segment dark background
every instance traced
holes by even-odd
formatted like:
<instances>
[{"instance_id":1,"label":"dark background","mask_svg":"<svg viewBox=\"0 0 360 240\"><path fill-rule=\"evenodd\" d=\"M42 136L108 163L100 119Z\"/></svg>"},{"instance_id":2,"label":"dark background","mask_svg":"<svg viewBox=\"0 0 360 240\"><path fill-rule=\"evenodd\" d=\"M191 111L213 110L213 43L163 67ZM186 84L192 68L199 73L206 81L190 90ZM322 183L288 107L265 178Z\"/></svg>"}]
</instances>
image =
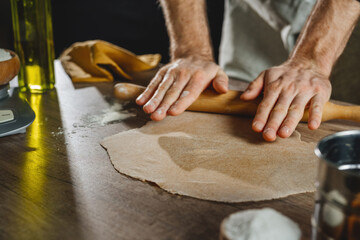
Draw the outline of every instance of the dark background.
<instances>
[{"instance_id":1,"label":"dark background","mask_svg":"<svg viewBox=\"0 0 360 240\"><path fill-rule=\"evenodd\" d=\"M75 42L97 39L104 40L120 46L129 50L137 54L160 53L163 57L162 62L165 63L169 61L169 48L168 37L163 16L162 11L157 0L56 0L52 0L54 42L55 46L56 58L65 49ZM216 59L218 55L218 49L220 41L224 7L224 0L208 0L207 7L210 28ZM10 0L0 0L0 48L4 48L13 49L13 38L11 17Z\"/></svg>"},{"instance_id":2,"label":"dark background","mask_svg":"<svg viewBox=\"0 0 360 240\"><path fill-rule=\"evenodd\" d=\"M157 0L52 0L53 22L56 58L65 49L75 42L97 39L104 40L120 46L129 50L137 54L160 53L162 56L162 62L167 63L169 59L169 43L163 16ZM331 80L333 88L332 95L333 99L360 104L360 23L359 21L344 52L337 62L332 73ZM207 9L210 28L214 49L215 58L217 59L222 27L224 7L224 0L207 0ZM13 49L13 40L10 4L10 0L0 0L0 48L6 48Z\"/></svg>"}]
</instances>

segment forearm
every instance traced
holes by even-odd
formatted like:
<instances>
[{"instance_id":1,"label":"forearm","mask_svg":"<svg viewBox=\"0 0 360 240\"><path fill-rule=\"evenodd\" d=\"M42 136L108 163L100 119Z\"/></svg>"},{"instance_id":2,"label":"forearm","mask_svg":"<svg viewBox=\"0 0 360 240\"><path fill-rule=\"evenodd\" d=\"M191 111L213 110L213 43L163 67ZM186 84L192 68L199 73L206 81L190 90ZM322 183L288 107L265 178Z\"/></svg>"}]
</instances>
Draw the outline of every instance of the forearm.
<instances>
[{"instance_id":1,"label":"forearm","mask_svg":"<svg viewBox=\"0 0 360 240\"><path fill-rule=\"evenodd\" d=\"M193 55L197 55L209 60L213 60L213 54L210 39L204 0L160 0L161 5L165 16L170 42L170 52L172 60Z\"/></svg>"},{"instance_id":2,"label":"forearm","mask_svg":"<svg viewBox=\"0 0 360 240\"><path fill-rule=\"evenodd\" d=\"M360 3L354 0L318 0L303 30L293 51L290 56L290 60L299 61L297 60L305 61L313 65L326 76L329 76L332 68L334 64L343 51L354 27L360 15Z\"/></svg>"}]
</instances>

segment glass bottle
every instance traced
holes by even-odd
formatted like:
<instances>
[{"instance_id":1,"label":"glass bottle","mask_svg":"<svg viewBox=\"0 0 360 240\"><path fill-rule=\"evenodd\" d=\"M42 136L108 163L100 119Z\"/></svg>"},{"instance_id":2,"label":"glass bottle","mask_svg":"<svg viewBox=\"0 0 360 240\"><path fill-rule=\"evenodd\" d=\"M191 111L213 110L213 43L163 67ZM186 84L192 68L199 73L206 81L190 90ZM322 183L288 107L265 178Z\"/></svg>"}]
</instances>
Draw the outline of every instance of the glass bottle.
<instances>
[{"instance_id":1,"label":"glass bottle","mask_svg":"<svg viewBox=\"0 0 360 240\"><path fill-rule=\"evenodd\" d=\"M51 0L11 0L12 17L14 33L15 50L19 56L21 64L21 68L18 76L19 86L21 91L29 91L35 93L41 93L53 89L55 84L54 67L54 53L51 8Z\"/></svg>"}]
</instances>

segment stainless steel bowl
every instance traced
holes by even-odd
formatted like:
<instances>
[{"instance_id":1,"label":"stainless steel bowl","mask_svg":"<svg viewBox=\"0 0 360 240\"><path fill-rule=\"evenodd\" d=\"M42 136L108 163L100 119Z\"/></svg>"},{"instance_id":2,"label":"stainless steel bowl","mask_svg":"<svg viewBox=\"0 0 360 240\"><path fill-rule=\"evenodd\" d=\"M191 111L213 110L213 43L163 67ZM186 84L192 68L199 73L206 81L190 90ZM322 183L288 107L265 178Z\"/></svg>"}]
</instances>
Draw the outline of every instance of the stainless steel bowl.
<instances>
[{"instance_id":1,"label":"stainless steel bowl","mask_svg":"<svg viewBox=\"0 0 360 240\"><path fill-rule=\"evenodd\" d=\"M313 229L313 239L360 239L360 131L354 130L341 132L326 137L319 142L315 150L316 155L320 158L318 174L316 185L317 188L314 214L312 219Z\"/></svg>"}]
</instances>

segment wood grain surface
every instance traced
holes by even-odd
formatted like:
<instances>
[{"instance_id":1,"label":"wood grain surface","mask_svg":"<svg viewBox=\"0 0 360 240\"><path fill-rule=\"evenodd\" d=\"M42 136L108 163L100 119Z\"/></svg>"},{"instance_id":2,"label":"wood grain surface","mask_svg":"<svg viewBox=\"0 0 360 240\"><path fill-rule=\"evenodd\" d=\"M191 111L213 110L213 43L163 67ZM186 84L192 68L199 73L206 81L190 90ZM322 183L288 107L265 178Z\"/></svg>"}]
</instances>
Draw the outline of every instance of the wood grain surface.
<instances>
[{"instance_id":1,"label":"wood grain surface","mask_svg":"<svg viewBox=\"0 0 360 240\"><path fill-rule=\"evenodd\" d=\"M35 122L28 128L27 133L0 138L0 239L214 239L218 239L220 222L229 214L239 210L269 207L276 209L292 219L300 225L304 239L310 239L311 232L310 219L313 209L313 193L295 195L286 198L260 202L250 202L238 204L228 204L205 201L170 194L153 185L132 179L120 174L113 168L106 152L98 143L105 137L131 128L140 127L148 121L148 117L137 106L127 104L121 112L129 112L136 115L122 121L104 122L104 114L118 110L119 103L113 97L113 83L83 84L73 85L56 61L56 73L57 89L42 95L38 94L24 94L37 115ZM303 123L297 128L301 131L303 140L317 142L320 138L337 131L352 129L360 129L360 124L343 121L333 121L323 124L319 130L310 132ZM232 81L230 86L234 89L243 89L246 84Z\"/></svg>"}]
</instances>

